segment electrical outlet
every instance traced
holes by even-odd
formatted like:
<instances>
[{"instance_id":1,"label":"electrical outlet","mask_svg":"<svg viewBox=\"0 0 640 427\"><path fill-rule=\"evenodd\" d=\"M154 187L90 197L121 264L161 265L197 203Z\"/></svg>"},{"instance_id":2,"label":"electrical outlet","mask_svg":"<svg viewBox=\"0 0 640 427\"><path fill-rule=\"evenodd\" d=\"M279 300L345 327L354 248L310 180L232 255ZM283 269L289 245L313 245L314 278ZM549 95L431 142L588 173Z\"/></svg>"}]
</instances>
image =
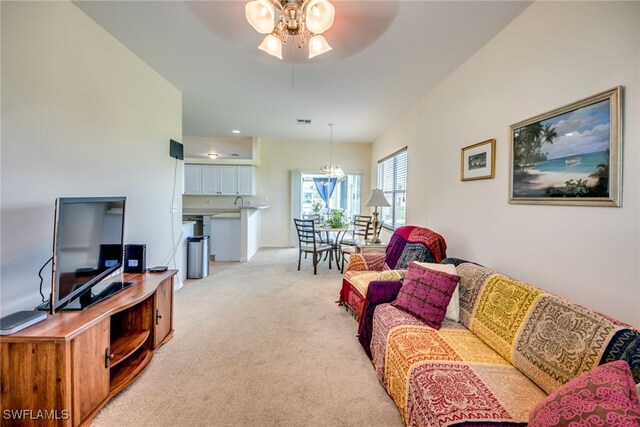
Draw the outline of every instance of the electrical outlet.
<instances>
[{"instance_id":1,"label":"electrical outlet","mask_svg":"<svg viewBox=\"0 0 640 427\"><path fill-rule=\"evenodd\" d=\"M211 206L213 205L213 200L211 199L210 198L207 202L208 205Z\"/></svg>"}]
</instances>

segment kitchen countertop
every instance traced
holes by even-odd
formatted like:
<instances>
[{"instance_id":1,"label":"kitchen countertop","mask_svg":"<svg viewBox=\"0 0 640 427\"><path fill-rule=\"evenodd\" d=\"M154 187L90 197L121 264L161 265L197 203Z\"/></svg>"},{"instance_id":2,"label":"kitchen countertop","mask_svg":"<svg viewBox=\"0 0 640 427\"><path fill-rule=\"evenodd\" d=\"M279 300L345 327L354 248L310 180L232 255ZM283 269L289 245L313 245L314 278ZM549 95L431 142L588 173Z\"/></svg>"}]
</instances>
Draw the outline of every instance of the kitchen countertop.
<instances>
[{"instance_id":1,"label":"kitchen countertop","mask_svg":"<svg viewBox=\"0 0 640 427\"><path fill-rule=\"evenodd\" d=\"M210 208L184 208L182 214L186 216L191 215L197 216L200 215L210 215L231 213L235 213L239 214L241 210L261 210L265 209L270 208L270 205L251 204L253 205L246 205L241 207L235 206L231 207L217 208L212 207Z\"/></svg>"},{"instance_id":2,"label":"kitchen countertop","mask_svg":"<svg viewBox=\"0 0 640 427\"><path fill-rule=\"evenodd\" d=\"M228 212L226 213L215 213L211 215L211 219L238 219L242 216L240 212Z\"/></svg>"}]
</instances>

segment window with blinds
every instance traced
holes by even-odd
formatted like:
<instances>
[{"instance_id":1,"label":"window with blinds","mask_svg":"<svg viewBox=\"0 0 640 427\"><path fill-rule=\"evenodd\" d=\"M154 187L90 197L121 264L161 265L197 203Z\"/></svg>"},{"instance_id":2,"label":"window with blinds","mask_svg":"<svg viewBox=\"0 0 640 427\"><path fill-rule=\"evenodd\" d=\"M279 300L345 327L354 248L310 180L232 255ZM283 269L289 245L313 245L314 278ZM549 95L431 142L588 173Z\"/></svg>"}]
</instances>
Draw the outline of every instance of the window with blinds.
<instances>
[{"instance_id":1,"label":"window with blinds","mask_svg":"<svg viewBox=\"0 0 640 427\"><path fill-rule=\"evenodd\" d=\"M406 211L407 160L407 147L406 147L379 161L378 162L378 186L384 193L391 207L381 208L381 212L380 219L383 223L384 227L392 230L405 225Z\"/></svg>"}]
</instances>

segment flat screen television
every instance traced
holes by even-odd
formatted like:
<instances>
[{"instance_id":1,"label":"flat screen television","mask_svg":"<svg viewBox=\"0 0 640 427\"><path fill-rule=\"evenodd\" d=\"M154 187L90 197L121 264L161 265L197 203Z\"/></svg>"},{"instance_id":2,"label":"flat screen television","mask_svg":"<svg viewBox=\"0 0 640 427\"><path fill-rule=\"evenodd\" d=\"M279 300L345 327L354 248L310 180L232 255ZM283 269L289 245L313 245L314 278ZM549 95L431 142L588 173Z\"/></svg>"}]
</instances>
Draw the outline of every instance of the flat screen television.
<instances>
[{"instance_id":1,"label":"flat screen television","mask_svg":"<svg viewBox=\"0 0 640 427\"><path fill-rule=\"evenodd\" d=\"M126 197L91 197L69 198L65 197L56 199L53 246L52 281L50 301L40 308L49 309L52 314L72 303L68 308L82 309L96 301L92 297L91 289L123 265L123 246Z\"/></svg>"}]
</instances>

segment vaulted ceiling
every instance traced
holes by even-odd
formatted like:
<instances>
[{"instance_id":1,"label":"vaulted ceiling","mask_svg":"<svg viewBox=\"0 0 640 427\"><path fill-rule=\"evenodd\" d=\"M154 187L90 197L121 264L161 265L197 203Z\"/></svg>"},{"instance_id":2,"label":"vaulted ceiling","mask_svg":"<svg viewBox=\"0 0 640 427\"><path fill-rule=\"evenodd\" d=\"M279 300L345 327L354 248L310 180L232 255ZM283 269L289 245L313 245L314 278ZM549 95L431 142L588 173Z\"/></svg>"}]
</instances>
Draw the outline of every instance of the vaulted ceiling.
<instances>
[{"instance_id":1,"label":"vaulted ceiling","mask_svg":"<svg viewBox=\"0 0 640 427\"><path fill-rule=\"evenodd\" d=\"M257 50L262 38L245 20L243 1L74 1L76 5L183 93L183 134L187 137L231 138L233 129L241 130L239 137L260 137L304 141L327 141L330 137L328 123L334 123L334 142L371 142L390 127L424 94L476 52L529 5L530 1L333 1L336 9L335 24L325 35L334 50L310 60L292 42L285 46L282 61ZM311 119L311 125L298 125L295 119Z\"/></svg>"}]
</instances>

